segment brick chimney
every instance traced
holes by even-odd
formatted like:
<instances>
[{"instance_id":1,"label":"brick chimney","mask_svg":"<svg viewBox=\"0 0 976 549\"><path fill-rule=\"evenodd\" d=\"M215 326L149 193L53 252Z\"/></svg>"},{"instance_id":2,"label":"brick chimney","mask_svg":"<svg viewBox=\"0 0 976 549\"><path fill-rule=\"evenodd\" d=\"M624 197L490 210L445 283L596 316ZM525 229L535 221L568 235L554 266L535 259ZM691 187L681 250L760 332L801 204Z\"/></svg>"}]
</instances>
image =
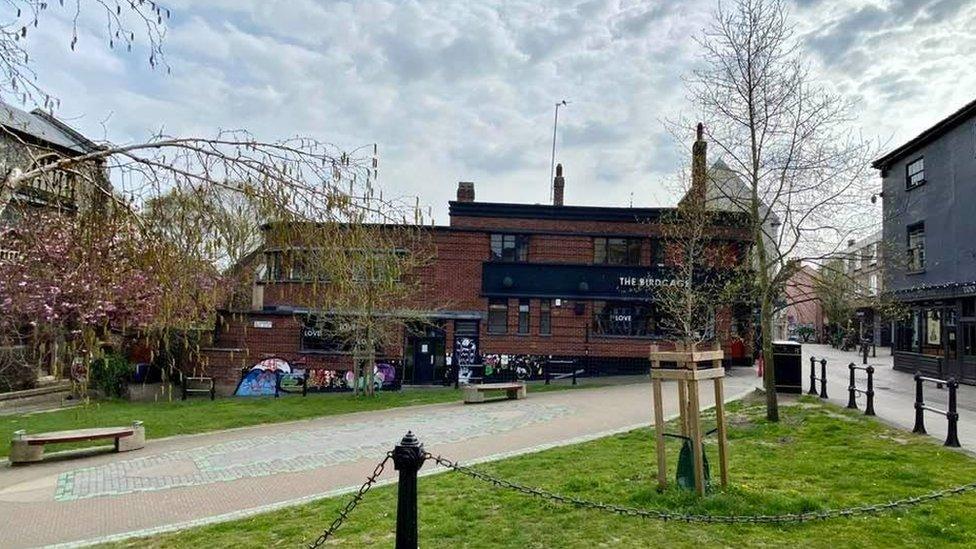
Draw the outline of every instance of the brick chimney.
<instances>
[{"instance_id":1,"label":"brick chimney","mask_svg":"<svg viewBox=\"0 0 976 549\"><path fill-rule=\"evenodd\" d=\"M563 169L561 164L557 164L556 169L556 174L553 183L553 205L558 206L563 206L564 202L564 192L565 180L563 176Z\"/></svg>"},{"instance_id":2,"label":"brick chimney","mask_svg":"<svg viewBox=\"0 0 976 549\"><path fill-rule=\"evenodd\" d=\"M696 140L693 146L692 163L692 178L690 195L697 201L704 203L707 197L707 143L704 139L703 134L703 124L698 122L696 130Z\"/></svg>"},{"instance_id":3,"label":"brick chimney","mask_svg":"<svg viewBox=\"0 0 976 549\"><path fill-rule=\"evenodd\" d=\"M458 183L457 196L457 202L475 202L475 191L473 182L468 182L462 181Z\"/></svg>"}]
</instances>

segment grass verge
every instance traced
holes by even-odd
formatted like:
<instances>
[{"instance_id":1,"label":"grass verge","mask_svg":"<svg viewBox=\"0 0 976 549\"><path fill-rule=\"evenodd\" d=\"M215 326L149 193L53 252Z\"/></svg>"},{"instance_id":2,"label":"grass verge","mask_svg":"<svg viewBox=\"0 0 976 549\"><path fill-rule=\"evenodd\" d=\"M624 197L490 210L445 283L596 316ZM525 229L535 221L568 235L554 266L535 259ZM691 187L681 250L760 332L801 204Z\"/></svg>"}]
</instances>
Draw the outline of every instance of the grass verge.
<instances>
[{"instance_id":1,"label":"grass verge","mask_svg":"<svg viewBox=\"0 0 976 549\"><path fill-rule=\"evenodd\" d=\"M866 417L803 397L798 403L782 407L782 421L774 425L765 421L761 402L734 403L729 410L731 486L699 498L673 487L661 494L655 490L653 432L643 429L590 442L480 465L479 469L507 479L577 497L635 507L717 514L781 514L886 502L976 480L976 459L940 446L928 438L894 430ZM817 547L976 546L976 494L969 494L875 516L834 519L793 525L729 525L666 523L553 504L494 487L452 472L420 479L420 538L422 547L513 547L522 548L569 547ZM314 538L334 518L349 496L343 496L240 520L119 543L123 547L250 547L297 546ZM397 488L390 486L373 490L342 527L334 543L345 547L392 546ZM669 442L669 464L673 473L680 444ZM714 466L715 443L709 442L706 448Z\"/></svg>"},{"instance_id":2,"label":"grass verge","mask_svg":"<svg viewBox=\"0 0 976 549\"><path fill-rule=\"evenodd\" d=\"M456 401L462 398L461 391L450 388L433 388L429 389L407 389L395 392L382 392L373 397L356 397L348 393L311 394L306 397L293 395L280 398L251 397L247 398L225 398L212 401L203 398L159 402L93 401L87 404L57 411L0 416L0 458L9 455L9 441L16 430L24 429L31 433L37 433L72 429L126 425L136 419L145 422L147 438L159 438L341 414ZM561 390L572 390L598 387L604 385L595 381L575 386L564 384L531 384L529 390L533 393ZM104 444L104 440L88 444L48 445L46 452Z\"/></svg>"}]
</instances>

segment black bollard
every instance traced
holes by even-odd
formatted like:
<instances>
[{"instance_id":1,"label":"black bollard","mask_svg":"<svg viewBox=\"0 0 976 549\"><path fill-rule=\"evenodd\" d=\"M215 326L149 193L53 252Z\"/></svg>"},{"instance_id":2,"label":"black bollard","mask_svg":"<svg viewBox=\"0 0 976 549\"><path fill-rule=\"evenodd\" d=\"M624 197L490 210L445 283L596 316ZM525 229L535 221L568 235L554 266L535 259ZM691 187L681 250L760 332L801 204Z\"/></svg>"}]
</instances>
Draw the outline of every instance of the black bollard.
<instances>
[{"instance_id":1,"label":"black bollard","mask_svg":"<svg viewBox=\"0 0 976 549\"><path fill-rule=\"evenodd\" d=\"M868 361L868 346L866 340L862 343L862 365L866 365Z\"/></svg>"},{"instance_id":2,"label":"black bollard","mask_svg":"<svg viewBox=\"0 0 976 549\"><path fill-rule=\"evenodd\" d=\"M856 401L855 371L855 366L853 362L849 364L849 370L850 374L849 379L849 401L846 407L849 409L858 409Z\"/></svg>"},{"instance_id":3,"label":"black bollard","mask_svg":"<svg viewBox=\"0 0 976 549\"><path fill-rule=\"evenodd\" d=\"M412 432L408 432L394 449L393 458L395 469L399 471L395 549L416 549L418 545L418 515L417 492L417 475L425 460L423 446Z\"/></svg>"},{"instance_id":4,"label":"black bollard","mask_svg":"<svg viewBox=\"0 0 976 549\"><path fill-rule=\"evenodd\" d=\"M920 374L917 371L914 376L916 384L916 391L914 407L915 407L915 423L913 429L913 433L924 434L927 432L924 425L924 412L923 389L923 381Z\"/></svg>"},{"instance_id":5,"label":"black bollard","mask_svg":"<svg viewBox=\"0 0 976 549\"><path fill-rule=\"evenodd\" d=\"M827 362L825 358L820 360L821 370L821 376L820 381L821 383L820 398L824 399L828 399L826 380L826 368Z\"/></svg>"},{"instance_id":6,"label":"black bollard","mask_svg":"<svg viewBox=\"0 0 976 549\"><path fill-rule=\"evenodd\" d=\"M865 391L866 399L866 404L865 415L871 416L875 416L874 403L874 392L873 381L874 367L869 365L866 369L867 375L867 390Z\"/></svg>"},{"instance_id":7,"label":"black bollard","mask_svg":"<svg viewBox=\"0 0 976 549\"><path fill-rule=\"evenodd\" d=\"M572 379L572 385L575 386L577 385L577 371L575 363L573 364Z\"/></svg>"},{"instance_id":8,"label":"black bollard","mask_svg":"<svg viewBox=\"0 0 976 549\"><path fill-rule=\"evenodd\" d=\"M960 447L960 443L958 437L958 421L959 415L957 411L957 389L959 384L954 378L950 377L947 384L949 393L948 400L948 408L946 416L948 421L947 437L944 445L948 447Z\"/></svg>"},{"instance_id":9,"label":"black bollard","mask_svg":"<svg viewBox=\"0 0 976 549\"><path fill-rule=\"evenodd\" d=\"M813 395L817 395L816 384L816 371L815 373L816 365L816 361L815 357L811 356L810 359L810 386L808 394Z\"/></svg>"},{"instance_id":10,"label":"black bollard","mask_svg":"<svg viewBox=\"0 0 976 549\"><path fill-rule=\"evenodd\" d=\"M545 369L545 385L550 385L551 377L551 369L550 365L546 362Z\"/></svg>"}]
</instances>

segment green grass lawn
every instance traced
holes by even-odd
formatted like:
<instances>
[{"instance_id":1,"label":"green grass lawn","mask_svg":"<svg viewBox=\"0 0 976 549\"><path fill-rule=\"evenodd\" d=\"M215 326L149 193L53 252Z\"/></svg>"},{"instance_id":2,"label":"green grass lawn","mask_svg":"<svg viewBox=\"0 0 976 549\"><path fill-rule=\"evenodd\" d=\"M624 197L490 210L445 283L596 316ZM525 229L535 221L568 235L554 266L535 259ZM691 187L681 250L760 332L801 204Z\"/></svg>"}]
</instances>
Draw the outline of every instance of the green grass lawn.
<instances>
[{"instance_id":1,"label":"green grass lawn","mask_svg":"<svg viewBox=\"0 0 976 549\"><path fill-rule=\"evenodd\" d=\"M945 449L930 439L894 430L873 420L805 398L797 405L783 406L781 423L767 424L760 402L733 403L729 415L732 485L700 499L675 487L659 494L655 488L655 462L652 430L642 429L621 435L477 466L481 470L512 480L582 498L644 508L715 514L784 514L889 501L976 480L976 461L964 454ZM976 546L976 494L969 493L933 503L870 517L841 518L795 525L721 525L662 522L552 504L450 473L420 478L420 546L437 548L470 547L817 547ZM312 539L331 522L348 495L240 520L120 543L132 547L246 547L297 546ZM390 486L372 490L340 529L335 543L344 547L392 547L395 521L396 487ZM673 475L679 445L676 440L669 445L669 463ZM715 441L706 445L715 470Z\"/></svg>"},{"instance_id":2,"label":"green grass lawn","mask_svg":"<svg viewBox=\"0 0 976 549\"><path fill-rule=\"evenodd\" d=\"M50 412L0 416L0 457L7 456L13 432L22 428L32 433L82 428L127 425L136 419L145 422L147 438L158 438L340 414L398 407L458 401L462 398L461 391L450 388L433 388L429 389L407 389L395 392L381 392L373 397L356 397L349 393L310 394L306 397L292 395L276 399L263 397L225 398L214 401L200 397L182 401L177 400L161 402L93 401L76 407ZM532 383L529 392L541 392L555 390L593 388L603 385L596 381L588 381L575 387L565 383L546 385ZM46 452L81 447L86 444L48 445ZM105 444L104 440L87 445Z\"/></svg>"}]
</instances>

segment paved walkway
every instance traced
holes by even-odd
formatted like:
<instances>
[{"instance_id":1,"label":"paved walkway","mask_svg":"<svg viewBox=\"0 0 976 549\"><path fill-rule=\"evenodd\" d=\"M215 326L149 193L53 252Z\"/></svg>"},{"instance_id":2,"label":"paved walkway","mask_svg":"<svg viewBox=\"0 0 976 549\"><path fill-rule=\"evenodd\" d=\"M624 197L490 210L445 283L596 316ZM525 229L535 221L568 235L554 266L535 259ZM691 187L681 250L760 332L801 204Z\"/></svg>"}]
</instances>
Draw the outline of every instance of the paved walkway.
<instances>
[{"instance_id":1,"label":"paved walkway","mask_svg":"<svg viewBox=\"0 0 976 549\"><path fill-rule=\"evenodd\" d=\"M912 374L894 370L890 348L878 348L876 357L868 357L868 364L875 366L875 410L879 419L893 425L911 431L914 425L914 409L915 385ZM803 344L803 381L804 393L809 389L809 377L810 357L826 358L828 362L827 379L827 390L830 401L846 407L848 400L849 370L848 365L852 362L859 366L863 366L861 357L853 352L843 352L826 345ZM960 385L957 394L959 415L958 434L962 448L976 454L976 386ZM925 418L926 429L931 436L940 441L945 441L947 423L944 417L928 412ZM944 410L947 406L947 388L938 389L934 384L925 383L924 397L927 404ZM857 387L866 389L866 372L856 371ZM865 396L858 396L858 408L863 411L865 407ZM816 376L820 376L820 367L818 362Z\"/></svg>"},{"instance_id":2,"label":"paved walkway","mask_svg":"<svg viewBox=\"0 0 976 549\"><path fill-rule=\"evenodd\" d=\"M141 450L124 454L104 453L82 458L60 459L23 467L0 466L0 512L5 524L0 530L0 548L30 547L64 543L73 545L178 529L220 520L227 520L340 493L358 486L380 458L408 431L414 431L429 451L464 462L483 461L591 439L648 425L652 414L650 383L531 394L525 400L469 405L453 403L354 414L151 441ZM739 368L726 381L727 399L739 398L757 385L754 371ZM665 412L672 416L677 413L675 387L665 392ZM703 406L712 406L711 391L703 391ZM394 475L391 466L383 478L390 482Z\"/></svg>"}]
</instances>

